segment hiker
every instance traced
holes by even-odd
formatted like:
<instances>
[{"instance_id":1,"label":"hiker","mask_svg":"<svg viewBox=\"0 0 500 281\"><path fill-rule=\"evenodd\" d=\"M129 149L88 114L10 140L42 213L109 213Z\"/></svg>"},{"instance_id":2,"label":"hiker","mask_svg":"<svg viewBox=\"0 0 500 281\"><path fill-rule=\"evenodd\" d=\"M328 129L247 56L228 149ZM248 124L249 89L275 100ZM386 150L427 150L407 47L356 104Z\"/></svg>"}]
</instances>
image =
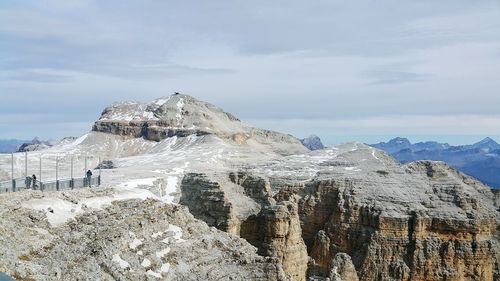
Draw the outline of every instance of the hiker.
<instances>
[{"instance_id":1,"label":"hiker","mask_svg":"<svg viewBox=\"0 0 500 281\"><path fill-rule=\"evenodd\" d=\"M91 170L89 170L86 172L86 176L87 182L89 187L91 187L91 182L92 174Z\"/></svg>"},{"instance_id":2,"label":"hiker","mask_svg":"<svg viewBox=\"0 0 500 281\"><path fill-rule=\"evenodd\" d=\"M33 174L31 178L32 178L32 186L35 191L36 189L36 181L37 179L35 174Z\"/></svg>"},{"instance_id":3,"label":"hiker","mask_svg":"<svg viewBox=\"0 0 500 281\"><path fill-rule=\"evenodd\" d=\"M25 183L26 189L30 189L31 188L32 178L28 176L26 176Z\"/></svg>"}]
</instances>

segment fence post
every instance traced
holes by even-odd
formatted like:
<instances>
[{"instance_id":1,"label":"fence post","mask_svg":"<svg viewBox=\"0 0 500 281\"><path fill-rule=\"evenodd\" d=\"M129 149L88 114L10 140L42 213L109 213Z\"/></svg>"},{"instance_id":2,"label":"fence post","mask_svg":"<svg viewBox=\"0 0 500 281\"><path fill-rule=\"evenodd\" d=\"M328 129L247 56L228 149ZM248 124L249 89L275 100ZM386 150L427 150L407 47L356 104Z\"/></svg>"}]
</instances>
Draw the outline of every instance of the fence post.
<instances>
[{"instance_id":1,"label":"fence post","mask_svg":"<svg viewBox=\"0 0 500 281\"><path fill-rule=\"evenodd\" d=\"M25 155L25 182L26 188L28 188L28 184L27 186L28 180L27 181L28 176L28 155L26 150Z\"/></svg>"},{"instance_id":2,"label":"fence post","mask_svg":"<svg viewBox=\"0 0 500 281\"><path fill-rule=\"evenodd\" d=\"M59 191L59 186L58 171L58 167L59 165L58 160L59 162L58 157L57 155L56 158L56 190Z\"/></svg>"},{"instance_id":3,"label":"fence post","mask_svg":"<svg viewBox=\"0 0 500 281\"><path fill-rule=\"evenodd\" d=\"M87 187L89 185L87 181L88 181L86 174L87 170L87 155L85 152L84 163L84 187Z\"/></svg>"},{"instance_id":4,"label":"fence post","mask_svg":"<svg viewBox=\"0 0 500 281\"><path fill-rule=\"evenodd\" d=\"M42 178L42 154L40 154L39 169L39 182L40 190L43 191Z\"/></svg>"},{"instance_id":5,"label":"fence post","mask_svg":"<svg viewBox=\"0 0 500 281\"><path fill-rule=\"evenodd\" d=\"M72 190L74 188L74 184L73 169L73 154L71 157L71 175L70 186Z\"/></svg>"},{"instance_id":6,"label":"fence post","mask_svg":"<svg viewBox=\"0 0 500 281\"><path fill-rule=\"evenodd\" d=\"M97 183L99 187L101 184L101 172L102 166L101 168L102 164L101 161L101 157L99 157L99 162L98 166L99 170L98 181L98 183Z\"/></svg>"},{"instance_id":7,"label":"fence post","mask_svg":"<svg viewBox=\"0 0 500 281\"><path fill-rule=\"evenodd\" d=\"M11 153L11 175L12 187L12 191L15 192L16 190L16 185L14 177L14 153Z\"/></svg>"}]
</instances>

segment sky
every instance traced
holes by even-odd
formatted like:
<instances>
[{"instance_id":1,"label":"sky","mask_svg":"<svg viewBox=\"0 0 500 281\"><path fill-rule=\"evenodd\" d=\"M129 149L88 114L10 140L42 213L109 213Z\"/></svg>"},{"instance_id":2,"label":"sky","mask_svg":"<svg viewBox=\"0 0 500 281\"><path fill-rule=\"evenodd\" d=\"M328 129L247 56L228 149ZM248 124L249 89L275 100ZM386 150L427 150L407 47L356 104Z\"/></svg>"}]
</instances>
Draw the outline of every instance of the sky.
<instances>
[{"instance_id":1,"label":"sky","mask_svg":"<svg viewBox=\"0 0 500 281\"><path fill-rule=\"evenodd\" d=\"M398 136L408 137L413 141L432 139L457 144L477 141L488 135L500 142L500 1L440 0L305 1L285 0L170 1L84 0L1 0L0 5L0 139L56 138L81 135L87 132L105 107L116 101L131 100L147 102L179 91L214 104L255 126L286 132L301 138L315 133L329 145L354 140L372 143Z\"/></svg>"}]
</instances>

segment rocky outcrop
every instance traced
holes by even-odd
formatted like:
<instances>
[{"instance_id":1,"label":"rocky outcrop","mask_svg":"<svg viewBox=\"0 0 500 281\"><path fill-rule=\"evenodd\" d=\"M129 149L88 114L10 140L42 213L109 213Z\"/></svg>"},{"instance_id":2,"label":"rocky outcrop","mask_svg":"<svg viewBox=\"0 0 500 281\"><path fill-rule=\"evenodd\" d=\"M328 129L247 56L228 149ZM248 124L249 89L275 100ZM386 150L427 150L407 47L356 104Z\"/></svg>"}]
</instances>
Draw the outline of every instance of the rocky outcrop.
<instances>
[{"instance_id":1,"label":"rocky outcrop","mask_svg":"<svg viewBox=\"0 0 500 281\"><path fill-rule=\"evenodd\" d=\"M210 226L213 226L223 231L234 234L239 234L240 223L235 216L233 205L228 199L220 184L210 180L203 174L190 173L185 176L184 177L181 184L181 197L179 203L188 207L191 214L195 217L205 222Z\"/></svg>"},{"instance_id":2,"label":"rocky outcrop","mask_svg":"<svg viewBox=\"0 0 500 281\"><path fill-rule=\"evenodd\" d=\"M184 178L181 185L182 194L180 203L188 206L189 210L195 217L204 221L209 225L214 226L224 231L238 235L257 247L259 255L275 258L282 264L284 270L292 280L305 280L308 260L307 251L301 235L301 228L296 203L290 202L282 202L276 205L271 193L270 185L268 180L245 172L230 172L228 176L231 183L241 187L240 197L249 197L261 206L260 211L244 216L235 207L235 198L231 199L225 184L209 180L207 176L202 174L187 174Z\"/></svg>"},{"instance_id":3,"label":"rocky outcrop","mask_svg":"<svg viewBox=\"0 0 500 281\"><path fill-rule=\"evenodd\" d=\"M25 192L0 196L0 217L0 272L4 272L18 280L225 280L266 280L283 281L288 280L276 258L265 258L256 254L256 248L239 238L217 230L194 218L183 206L168 204L155 200L129 200L117 202L101 210L90 210L65 224L55 227L48 224L46 213L20 207L18 203L34 198L47 201L109 194L112 190L65 191L64 195L47 192L42 194L35 192Z\"/></svg>"},{"instance_id":4,"label":"rocky outcrop","mask_svg":"<svg viewBox=\"0 0 500 281\"><path fill-rule=\"evenodd\" d=\"M442 167L427 163L422 163L426 176L439 182L434 183L436 195L444 201L448 200L470 214L465 217L447 217L434 214L430 211L413 211L408 209L406 213L389 212L383 205L371 204L360 204L355 200L357 191L354 187L358 182L348 180L338 181L329 180L316 182L307 187L307 194L299 202L304 238L314 263L310 271L326 277L334 266L333 261L338 253L346 253L350 255L358 273L360 280L493 280L495 269L495 251L492 241L496 226L494 214L485 215L479 202L469 197L456 186L450 186L439 179L448 178Z\"/></svg>"},{"instance_id":5,"label":"rocky outcrop","mask_svg":"<svg viewBox=\"0 0 500 281\"><path fill-rule=\"evenodd\" d=\"M329 277L331 281L359 281L357 273L353 264L350 256L344 253L338 253L331 262L332 267L329 273Z\"/></svg>"},{"instance_id":6,"label":"rocky outcrop","mask_svg":"<svg viewBox=\"0 0 500 281\"><path fill-rule=\"evenodd\" d=\"M315 150L324 149L325 147L318 136L314 135L312 135L306 138L302 139L301 138L301 143L310 150Z\"/></svg>"},{"instance_id":7,"label":"rocky outcrop","mask_svg":"<svg viewBox=\"0 0 500 281\"><path fill-rule=\"evenodd\" d=\"M500 189L493 189L491 190L494 195L494 202L495 206L499 208L498 210L500 210Z\"/></svg>"},{"instance_id":8,"label":"rocky outcrop","mask_svg":"<svg viewBox=\"0 0 500 281\"><path fill-rule=\"evenodd\" d=\"M276 203L272 196L272 192L269 180L267 178L259 177L247 172L241 171L236 172L230 172L229 177L230 181L234 183L243 187L245 194L262 205L268 205Z\"/></svg>"},{"instance_id":9,"label":"rocky outcrop","mask_svg":"<svg viewBox=\"0 0 500 281\"><path fill-rule=\"evenodd\" d=\"M241 237L244 238L259 249L258 253L264 256L275 257L280 261L283 266L284 271L294 280L305 280L306 278L308 257L306 248L301 235L300 221L298 216L296 204L291 202L282 202L278 204L264 207L260 213L247 219L242 225L241 230Z\"/></svg>"},{"instance_id":10,"label":"rocky outcrop","mask_svg":"<svg viewBox=\"0 0 500 281\"><path fill-rule=\"evenodd\" d=\"M229 181L240 188L241 196L247 196L261 206L260 211L244 218L238 218L236 208L203 207L214 210L223 210L224 214L213 215L226 221L221 225L238 225L237 233L259 249L258 253L264 256L275 257L281 262L285 271L293 280L301 280L307 276L317 276L334 280L403 280L494 280L497 268L495 231L497 226L494 212L477 198L492 196L489 190L476 181L453 170L441 163L425 161L405 166L403 174L386 165L383 175L377 170L367 179L348 177L333 179L329 176L324 176L305 184L278 188L278 193L271 199L272 187L269 179L245 171L229 172ZM419 178L413 184L425 192L414 202L414 195L402 195L396 198L380 184L395 184L391 177L406 177L404 173ZM230 199L223 183L213 182L201 189L220 191L214 200L213 192L197 195L192 204L200 207L208 202L222 206L231 206L235 199ZM379 189L378 194L367 190L367 185ZM441 206L434 206L433 201L440 202ZM210 223L210 218L198 217ZM336 165L353 165L348 162Z\"/></svg>"},{"instance_id":11,"label":"rocky outcrop","mask_svg":"<svg viewBox=\"0 0 500 281\"><path fill-rule=\"evenodd\" d=\"M173 136L182 137L186 137L190 135L195 135L200 136L209 134L209 132L201 130L193 129L172 128L169 123L155 120L149 121L111 121L107 120L103 121L100 120L95 122L92 130L98 132L106 133L134 138L142 138L153 141L160 141Z\"/></svg>"}]
</instances>

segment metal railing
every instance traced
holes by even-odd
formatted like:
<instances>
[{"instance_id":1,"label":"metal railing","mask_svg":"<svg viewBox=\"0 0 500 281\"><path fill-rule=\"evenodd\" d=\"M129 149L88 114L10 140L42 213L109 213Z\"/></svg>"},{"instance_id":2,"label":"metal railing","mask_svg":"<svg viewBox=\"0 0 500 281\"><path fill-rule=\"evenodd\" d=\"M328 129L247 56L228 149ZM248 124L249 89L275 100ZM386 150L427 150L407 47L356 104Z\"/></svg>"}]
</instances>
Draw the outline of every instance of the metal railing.
<instances>
[{"instance_id":1,"label":"metal railing","mask_svg":"<svg viewBox=\"0 0 500 281\"><path fill-rule=\"evenodd\" d=\"M46 191L52 190L56 191L87 187L92 186L99 186L101 183L101 168L102 166L101 157L89 156L87 153L62 155L37 152L12 153L9 155L1 155L0 165L4 172L10 167L10 180L6 179L5 174L0 181L0 193L15 192L28 189ZM88 171L95 171L98 170L98 175L88 178L84 176ZM84 177L74 177L74 172L83 176ZM35 185L33 187L33 179L36 175ZM97 167L93 169L89 167ZM32 172L34 176L30 176ZM61 177L62 173L65 176Z\"/></svg>"},{"instance_id":2,"label":"metal railing","mask_svg":"<svg viewBox=\"0 0 500 281\"><path fill-rule=\"evenodd\" d=\"M17 179L6 181L0 182L0 193L4 193L15 192L29 189L33 190L50 191L69 190L77 188L81 188L95 186L100 186L101 182L101 176L99 175L97 176L88 178L88 177L68 179L63 179L48 181L39 182L38 179L33 187L33 183L26 179Z\"/></svg>"}]
</instances>

